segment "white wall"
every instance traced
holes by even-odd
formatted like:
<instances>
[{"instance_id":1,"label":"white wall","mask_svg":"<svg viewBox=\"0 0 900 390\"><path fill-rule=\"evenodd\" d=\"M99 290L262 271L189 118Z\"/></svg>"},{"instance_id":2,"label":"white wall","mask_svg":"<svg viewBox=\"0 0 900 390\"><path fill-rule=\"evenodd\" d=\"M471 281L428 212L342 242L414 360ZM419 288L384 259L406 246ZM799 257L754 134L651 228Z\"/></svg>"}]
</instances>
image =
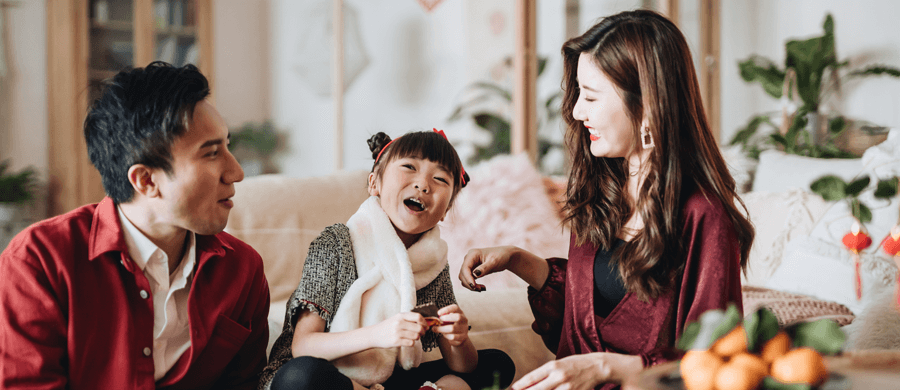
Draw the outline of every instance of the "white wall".
<instances>
[{"instance_id":1,"label":"white wall","mask_svg":"<svg viewBox=\"0 0 900 390\"><path fill-rule=\"evenodd\" d=\"M18 6L2 8L3 26L4 30L0 30L7 67L6 77L0 77L0 160L12 159L12 168L16 170L30 166L39 171L42 178L46 178L49 157L47 152L48 136L46 64L47 45L46 6L44 0L18 1Z\"/></svg>"},{"instance_id":2,"label":"white wall","mask_svg":"<svg viewBox=\"0 0 900 390\"><path fill-rule=\"evenodd\" d=\"M214 82L216 105L229 127L236 127L248 122L262 122L270 117L271 103L270 86L272 82L270 75L271 30L269 20L271 4L269 0L213 0Z\"/></svg>"},{"instance_id":3,"label":"white wall","mask_svg":"<svg viewBox=\"0 0 900 390\"><path fill-rule=\"evenodd\" d=\"M755 53L768 57L782 66L784 62L784 43L790 39L799 39L821 35L825 15L830 12L834 18L837 55L840 60L849 59L852 68L862 65L883 64L900 67L900 2L889 0L842 1L838 0L736 0L722 2L721 36L722 118L722 140L727 142L753 114L781 109L778 102L764 93L758 84L750 85L741 80L736 63ZM840 112L851 117L893 127L900 127L900 80L883 77L862 79L844 85L842 104L837 107Z\"/></svg>"}]
</instances>

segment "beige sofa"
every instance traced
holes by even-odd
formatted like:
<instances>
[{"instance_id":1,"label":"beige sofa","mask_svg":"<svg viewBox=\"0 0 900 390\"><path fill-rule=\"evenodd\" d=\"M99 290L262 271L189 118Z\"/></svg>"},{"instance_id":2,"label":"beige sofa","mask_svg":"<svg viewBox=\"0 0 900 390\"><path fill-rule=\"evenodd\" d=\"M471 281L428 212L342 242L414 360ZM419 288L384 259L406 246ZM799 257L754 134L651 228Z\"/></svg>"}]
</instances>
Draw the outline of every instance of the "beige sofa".
<instances>
[{"instance_id":1,"label":"beige sofa","mask_svg":"<svg viewBox=\"0 0 900 390\"><path fill-rule=\"evenodd\" d=\"M281 332L287 301L300 279L309 244L328 225L346 222L368 195L366 191L367 171L355 171L332 174L328 176L302 179L273 175L250 177L236 185L235 206L231 213L226 230L255 248L263 258L272 300L269 317L270 332L269 347ZM503 350L512 356L517 366L517 378L553 358L540 339L530 328L533 318L527 302L524 286L514 288L492 289L478 294L458 287L456 293L459 304L467 315L472 327L470 335L477 348L495 348ZM451 270L451 275L455 280L458 269Z\"/></svg>"},{"instance_id":2,"label":"beige sofa","mask_svg":"<svg viewBox=\"0 0 900 390\"><path fill-rule=\"evenodd\" d=\"M553 358L530 326L533 320L523 284L510 282L507 273L506 280L494 280L486 292L476 293L463 289L455 279L462 256L469 248L496 245L518 245L544 256L564 256L569 234L560 225L550 190L561 181L549 183L524 158L506 157L470 169L473 180L460 194L446 222L452 223L441 232L451 245L451 272L458 301L470 320L472 340L478 348L498 348L510 354L517 365L517 378ZM846 265L849 260L843 251L828 263L820 255L810 266L804 253L793 250L792 243L814 234L818 225L830 221L829 212L839 206L808 192L793 189L781 191L759 191L742 195L757 233L743 284L769 289L745 288L744 295L744 313L762 305L776 309L784 323L820 318L833 318L844 324L853 322L844 328L851 337L848 349L881 347L900 350L900 318L892 306L897 270L889 260L866 256L864 270L867 292L862 303L832 295L836 286L808 276L826 273L826 264ZM366 197L366 171L355 171L302 179L274 175L249 177L236 185L235 205L226 230L256 248L263 258L272 298L270 313L270 345L281 332L286 301L298 283L309 244L328 225L346 222ZM848 289L851 273L838 285ZM841 274L844 268L832 267L834 274ZM772 283L780 275L779 283Z\"/></svg>"}]
</instances>

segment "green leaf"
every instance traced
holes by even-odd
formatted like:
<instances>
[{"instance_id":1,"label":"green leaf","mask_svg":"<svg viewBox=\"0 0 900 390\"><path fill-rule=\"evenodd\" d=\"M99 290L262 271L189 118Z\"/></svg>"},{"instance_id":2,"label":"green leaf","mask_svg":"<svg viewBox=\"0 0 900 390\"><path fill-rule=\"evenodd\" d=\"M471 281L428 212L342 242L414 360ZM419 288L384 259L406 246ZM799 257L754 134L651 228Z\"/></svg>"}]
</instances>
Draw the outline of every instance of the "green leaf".
<instances>
[{"instance_id":1,"label":"green leaf","mask_svg":"<svg viewBox=\"0 0 900 390\"><path fill-rule=\"evenodd\" d=\"M853 71L848 74L848 77L854 77L875 76L886 75L891 77L900 78L900 69L892 67L880 65L875 65L859 70Z\"/></svg>"},{"instance_id":2,"label":"green leaf","mask_svg":"<svg viewBox=\"0 0 900 390\"><path fill-rule=\"evenodd\" d=\"M709 349L714 342L729 332L741 322L741 316L734 304L730 304L727 310L709 310L700 315L699 320L691 323L687 326L676 344L677 348L684 351L691 350L704 350Z\"/></svg>"},{"instance_id":3,"label":"green leaf","mask_svg":"<svg viewBox=\"0 0 900 390\"><path fill-rule=\"evenodd\" d=\"M770 138L773 142L774 143L782 146L786 148L788 147L788 142L784 136L780 134L776 133L772 133L774 134L770 134Z\"/></svg>"},{"instance_id":4,"label":"green leaf","mask_svg":"<svg viewBox=\"0 0 900 390\"><path fill-rule=\"evenodd\" d=\"M820 195L825 201L836 201L846 197L846 183L839 177L832 175L828 175L814 181L810 186L810 189L815 193Z\"/></svg>"},{"instance_id":5,"label":"green leaf","mask_svg":"<svg viewBox=\"0 0 900 390\"><path fill-rule=\"evenodd\" d=\"M676 348L682 351L686 351L690 350L694 343L699 333L700 329L700 321L696 322L692 322L688 324L683 332L676 345Z\"/></svg>"},{"instance_id":6,"label":"green leaf","mask_svg":"<svg viewBox=\"0 0 900 390\"><path fill-rule=\"evenodd\" d=\"M789 326L786 330L793 341L794 347L808 347L814 349L824 355L834 355L841 351L846 340L846 336L839 326L835 321L828 319L823 319L811 322L804 322Z\"/></svg>"},{"instance_id":7,"label":"green leaf","mask_svg":"<svg viewBox=\"0 0 900 390\"><path fill-rule=\"evenodd\" d=\"M846 129L848 124L844 117L838 116L829 120L828 125L828 129L830 134L834 135L838 134L842 132Z\"/></svg>"},{"instance_id":8,"label":"green leaf","mask_svg":"<svg viewBox=\"0 0 900 390\"><path fill-rule=\"evenodd\" d=\"M855 197L851 202L851 214L856 218L862 223L866 223L872 221L872 213L870 209L864 204L857 199Z\"/></svg>"},{"instance_id":9,"label":"green leaf","mask_svg":"<svg viewBox=\"0 0 900 390\"><path fill-rule=\"evenodd\" d=\"M761 347L778 333L779 329L778 321L774 313L765 308L761 308L744 318L743 325L747 336L748 346L748 350L754 353L758 353Z\"/></svg>"},{"instance_id":10,"label":"green leaf","mask_svg":"<svg viewBox=\"0 0 900 390\"><path fill-rule=\"evenodd\" d=\"M780 98L782 94L782 85L784 82L785 73L775 65L773 61L761 56L753 55L747 59L738 63L741 77L748 82L759 82L762 86L766 93L775 98Z\"/></svg>"},{"instance_id":11,"label":"green leaf","mask_svg":"<svg viewBox=\"0 0 900 390\"><path fill-rule=\"evenodd\" d=\"M729 145L733 145L740 144L745 145L750 139L757 131L761 124L766 123L769 119L769 115L759 115L755 116L750 120L745 128L739 130L729 143Z\"/></svg>"},{"instance_id":12,"label":"green leaf","mask_svg":"<svg viewBox=\"0 0 900 390\"><path fill-rule=\"evenodd\" d=\"M829 13L823 25L824 35L804 40L791 40L786 43L786 58L785 62L786 68L792 68L796 71L798 92L805 106L812 112L816 112L818 107L822 81L825 70L838 64L834 45L833 20Z\"/></svg>"},{"instance_id":13,"label":"green leaf","mask_svg":"<svg viewBox=\"0 0 900 390\"><path fill-rule=\"evenodd\" d=\"M762 388L768 390L811 390L813 389L812 385L799 383L785 383L781 382L770 376L768 376L763 379Z\"/></svg>"},{"instance_id":14,"label":"green leaf","mask_svg":"<svg viewBox=\"0 0 900 390\"><path fill-rule=\"evenodd\" d=\"M896 195L898 191L898 177L895 176L889 179L881 180L878 181L874 196L881 199L890 198Z\"/></svg>"},{"instance_id":15,"label":"green leaf","mask_svg":"<svg viewBox=\"0 0 900 390\"><path fill-rule=\"evenodd\" d=\"M539 76L542 74L546 67L546 65L548 61L547 57L540 57L538 58L537 69L537 76Z\"/></svg>"},{"instance_id":16,"label":"green leaf","mask_svg":"<svg viewBox=\"0 0 900 390\"><path fill-rule=\"evenodd\" d=\"M473 119L478 126L493 133L510 129L510 123L506 120L492 113L480 112L473 115Z\"/></svg>"},{"instance_id":17,"label":"green leaf","mask_svg":"<svg viewBox=\"0 0 900 390\"><path fill-rule=\"evenodd\" d=\"M870 179L868 176L864 176L851 182L845 187L845 192L847 196L856 196L864 190L870 183Z\"/></svg>"}]
</instances>

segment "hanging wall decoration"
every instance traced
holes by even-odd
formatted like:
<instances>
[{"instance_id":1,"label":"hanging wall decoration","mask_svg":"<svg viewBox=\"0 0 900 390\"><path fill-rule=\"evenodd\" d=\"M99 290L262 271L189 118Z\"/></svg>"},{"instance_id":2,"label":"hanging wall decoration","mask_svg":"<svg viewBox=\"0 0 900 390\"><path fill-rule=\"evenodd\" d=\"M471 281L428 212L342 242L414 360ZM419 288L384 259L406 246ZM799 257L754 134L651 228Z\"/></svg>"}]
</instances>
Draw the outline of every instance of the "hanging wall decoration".
<instances>
[{"instance_id":1,"label":"hanging wall decoration","mask_svg":"<svg viewBox=\"0 0 900 390\"><path fill-rule=\"evenodd\" d=\"M426 12L430 12L434 10L443 0L417 0L418 3L424 8Z\"/></svg>"}]
</instances>

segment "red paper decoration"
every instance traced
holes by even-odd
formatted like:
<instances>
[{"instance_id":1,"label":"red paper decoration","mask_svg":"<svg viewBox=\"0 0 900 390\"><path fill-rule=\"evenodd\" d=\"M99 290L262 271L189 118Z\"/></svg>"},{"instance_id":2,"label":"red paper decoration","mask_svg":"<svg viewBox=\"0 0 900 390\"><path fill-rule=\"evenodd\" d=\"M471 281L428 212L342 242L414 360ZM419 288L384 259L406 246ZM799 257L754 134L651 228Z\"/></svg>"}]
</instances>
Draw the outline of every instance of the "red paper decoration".
<instances>
[{"instance_id":1,"label":"red paper decoration","mask_svg":"<svg viewBox=\"0 0 900 390\"><path fill-rule=\"evenodd\" d=\"M422 7L428 12L430 12L440 4L443 0L417 0Z\"/></svg>"},{"instance_id":2,"label":"red paper decoration","mask_svg":"<svg viewBox=\"0 0 900 390\"><path fill-rule=\"evenodd\" d=\"M858 221L855 221L851 227L851 231L844 236L842 240L843 244L851 251L854 263L855 277L855 287L857 300L860 300L862 295L862 287L860 267L860 261L859 252L867 248L872 244L872 240L866 233L862 231L861 227Z\"/></svg>"}]
</instances>

